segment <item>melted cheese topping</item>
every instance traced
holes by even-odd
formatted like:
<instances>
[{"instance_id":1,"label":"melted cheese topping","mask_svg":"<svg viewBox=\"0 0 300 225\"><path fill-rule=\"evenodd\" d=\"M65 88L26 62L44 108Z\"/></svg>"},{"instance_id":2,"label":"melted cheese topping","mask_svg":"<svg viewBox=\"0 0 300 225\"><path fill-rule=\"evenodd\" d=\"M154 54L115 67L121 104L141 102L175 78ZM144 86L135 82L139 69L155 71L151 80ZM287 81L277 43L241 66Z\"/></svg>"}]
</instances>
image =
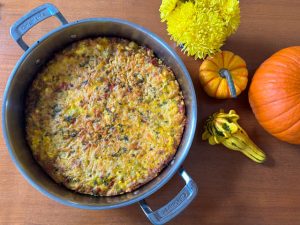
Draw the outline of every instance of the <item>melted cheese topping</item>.
<instances>
[{"instance_id":1,"label":"melted cheese topping","mask_svg":"<svg viewBox=\"0 0 300 225\"><path fill-rule=\"evenodd\" d=\"M123 39L109 38L86 39L74 44L56 55L38 75L30 88L27 99L26 118L26 127L27 139L34 156L39 163L56 182L64 184L68 188L81 193L106 196L115 195L131 191L154 178L173 157L180 142L185 123L185 108L182 94L172 71L153 55L151 50Z\"/></svg>"}]
</instances>

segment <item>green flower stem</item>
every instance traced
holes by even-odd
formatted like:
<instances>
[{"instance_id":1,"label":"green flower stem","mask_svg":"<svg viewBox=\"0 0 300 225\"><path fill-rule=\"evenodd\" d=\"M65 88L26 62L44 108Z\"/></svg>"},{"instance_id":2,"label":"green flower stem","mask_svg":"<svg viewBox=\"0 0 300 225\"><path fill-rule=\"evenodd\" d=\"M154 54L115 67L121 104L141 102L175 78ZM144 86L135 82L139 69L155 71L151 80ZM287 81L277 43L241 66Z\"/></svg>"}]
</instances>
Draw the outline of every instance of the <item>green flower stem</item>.
<instances>
[{"instance_id":1,"label":"green flower stem","mask_svg":"<svg viewBox=\"0 0 300 225\"><path fill-rule=\"evenodd\" d=\"M222 68L224 69L220 69L219 73L222 78L226 78L229 88L230 92L232 98L236 98L237 97L236 92L236 91L232 77L229 71L229 70Z\"/></svg>"}]
</instances>

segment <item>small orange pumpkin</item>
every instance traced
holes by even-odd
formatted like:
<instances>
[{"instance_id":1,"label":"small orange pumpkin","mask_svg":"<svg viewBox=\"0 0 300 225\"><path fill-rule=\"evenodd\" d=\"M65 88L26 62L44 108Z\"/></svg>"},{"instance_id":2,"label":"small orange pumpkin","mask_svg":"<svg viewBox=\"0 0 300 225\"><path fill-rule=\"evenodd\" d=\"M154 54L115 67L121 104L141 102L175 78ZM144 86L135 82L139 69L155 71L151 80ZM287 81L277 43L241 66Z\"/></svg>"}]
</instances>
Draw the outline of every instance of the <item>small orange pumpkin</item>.
<instances>
[{"instance_id":1,"label":"small orange pumpkin","mask_svg":"<svg viewBox=\"0 0 300 225\"><path fill-rule=\"evenodd\" d=\"M223 51L211 56L206 58L201 65L199 71L199 75L200 81L205 91L209 96L220 99L224 99L229 98L236 97L246 88L248 80L248 72L245 61L239 56L229 51Z\"/></svg>"},{"instance_id":2,"label":"small orange pumpkin","mask_svg":"<svg viewBox=\"0 0 300 225\"><path fill-rule=\"evenodd\" d=\"M264 62L255 73L249 91L249 100L253 111L259 123L271 134L281 140L295 144L300 144L300 46L295 46L280 50Z\"/></svg>"}]
</instances>

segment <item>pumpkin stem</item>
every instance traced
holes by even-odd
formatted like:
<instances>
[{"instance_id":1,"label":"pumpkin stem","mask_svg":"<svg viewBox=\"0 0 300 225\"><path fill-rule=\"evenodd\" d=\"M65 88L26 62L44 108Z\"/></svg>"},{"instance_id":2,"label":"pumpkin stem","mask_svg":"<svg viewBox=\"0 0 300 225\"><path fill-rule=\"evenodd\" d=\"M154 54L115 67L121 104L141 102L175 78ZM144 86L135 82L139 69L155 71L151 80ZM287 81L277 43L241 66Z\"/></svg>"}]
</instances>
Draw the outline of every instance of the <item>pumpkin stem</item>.
<instances>
[{"instance_id":1,"label":"pumpkin stem","mask_svg":"<svg viewBox=\"0 0 300 225\"><path fill-rule=\"evenodd\" d=\"M232 77L229 71L229 70L223 68L219 70L219 73L222 78L226 78L226 80L228 84L230 92L232 98L236 98L237 97L236 92L236 91Z\"/></svg>"}]
</instances>

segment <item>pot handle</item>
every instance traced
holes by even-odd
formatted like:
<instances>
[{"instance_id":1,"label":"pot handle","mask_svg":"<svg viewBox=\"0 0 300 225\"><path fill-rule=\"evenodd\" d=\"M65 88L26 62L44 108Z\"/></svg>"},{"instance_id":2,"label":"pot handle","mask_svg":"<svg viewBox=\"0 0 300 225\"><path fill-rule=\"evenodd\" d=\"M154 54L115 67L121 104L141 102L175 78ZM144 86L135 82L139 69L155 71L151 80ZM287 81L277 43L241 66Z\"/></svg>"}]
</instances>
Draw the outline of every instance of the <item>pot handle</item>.
<instances>
[{"instance_id":1,"label":"pot handle","mask_svg":"<svg viewBox=\"0 0 300 225\"><path fill-rule=\"evenodd\" d=\"M58 18L63 25L68 23L66 19L64 17L54 5L49 3L46 3L32 10L26 14L13 24L10 29L10 33L13 39L18 43L21 48L25 51L30 47L23 41L22 36L32 28L40 22L52 16L54 16Z\"/></svg>"},{"instance_id":2,"label":"pot handle","mask_svg":"<svg viewBox=\"0 0 300 225\"><path fill-rule=\"evenodd\" d=\"M159 225L164 224L172 219L176 216L181 212L190 204L197 194L198 189L196 184L183 168L179 168L179 175L182 177L186 184L182 190L169 202L165 205L159 209L155 211L152 211L148 204L147 204L145 200L140 201L139 203L142 209L150 221L155 225Z\"/></svg>"}]
</instances>

